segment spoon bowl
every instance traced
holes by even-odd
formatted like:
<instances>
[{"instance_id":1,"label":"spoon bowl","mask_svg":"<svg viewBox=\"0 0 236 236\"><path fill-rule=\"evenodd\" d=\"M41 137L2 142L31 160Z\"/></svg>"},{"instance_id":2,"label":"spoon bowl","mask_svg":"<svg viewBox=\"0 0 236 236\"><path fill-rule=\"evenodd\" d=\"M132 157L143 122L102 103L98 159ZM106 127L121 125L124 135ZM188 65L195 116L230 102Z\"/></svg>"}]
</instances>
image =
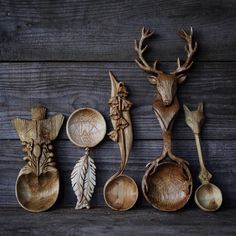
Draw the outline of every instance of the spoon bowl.
<instances>
[{"instance_id":1,"label":"spoon bowl","mask_svg":"<svg viewBox=\"0 0 236 236\"><path fill-rule=\"evenodd\" d=\"M137 200L138 196L138 188L134 180L130 177L122 174L114 178L107 182L104 188L104 198L107 205L114 210L120 211L124 211L128 210L133 207Z\"/></svg>"},{"instance_id":2,"label":"spoon bowl","mask_svg":"<svg viewBox=\"0 0 236 236\"><path fill-rule=\"evenodd\" d=\"M188 201L191 195L192 191L192 180L190 172L186 165L182 164L182 165L172 162L163 162L157 167L154 173L148 175L145 179L148 189L147 191L143 191L146 199L153 207L163 211L175 211L183 207Z\"/></svg>"},{"instance_id":3,"label":"spoon bowl","mask_svg":"<svg viewBox=\"0 0 236 236\"><path fill-rule=\"evenodd\" d=\"M53 172L47 172L37 177L34 173L24 174L20 175L17 179L16 184L16 196L19 203L23 208L29 211L34 212L39 212L44 211L48 209L53 206L57 199L59 191L59 175L57 171Z\"/></svg>"},{"instance_id":4,"label":"spoon bowl","mask_svg":"<svg viewBox=\"0 0 236 236\"><path fill-rule=\"evenodd\" d=\"M90 108L82 108L73 112L68 119L66 127L68 138L69 138L71 142L80 147L85 148L90 148L95 146L102 141L106 133L106 125L105 121L103 117L99 112L94 109Z\"/></svg>"},{"instance_id":5,"label":"spoon bowl","mask_svg":"<svg viewBox=\"0 0 236 236\"><path fill-rule=\"evenodd\" d=\"M195 192L195 201L196 203L202 210L207 211L215 211L219 209L222 203L223 199L221 190L215 185L211 183L207 183L199 186Z\"/></svg>"}]
</instances>

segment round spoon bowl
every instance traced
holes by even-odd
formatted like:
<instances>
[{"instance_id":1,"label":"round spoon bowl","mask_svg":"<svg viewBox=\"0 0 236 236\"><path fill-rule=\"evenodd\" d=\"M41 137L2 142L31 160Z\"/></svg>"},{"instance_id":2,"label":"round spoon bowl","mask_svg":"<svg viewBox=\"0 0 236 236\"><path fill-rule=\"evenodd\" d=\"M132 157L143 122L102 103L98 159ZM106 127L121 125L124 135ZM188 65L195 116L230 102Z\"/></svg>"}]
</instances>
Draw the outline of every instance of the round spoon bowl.
<instances>
[{"instance_id":1,"label":"round spoon bowl","mask_svg":"<svg viewBox=\"0 0 236 236\"><path fill-rule=\"evenodd\" d=\"M68 136L71 142L80 147L84 148L88 148L96 146L104 137L106 133L106 125L105 121L103 117L99 112L94 109L90 108L82 108L73 112L68 119L66 127L67 133Z\"/></svg>"},{"instance_id":2,"label":"round spoon bowl","mask_svg":"<svg viewBox=\"0 0 236 236\"><path fill-rule=\"evenodd\" d=\"M153 174L147 176L146 181L148 187L148 191L144 192L144 195L146 199L153 207L163 211L175 211L183 207L188 201L191 195L192 191L192 180L190 172L188 168L185 164L181 165L173 162L164 162L158 166Z\"/></svg>"},{"instance_id":3,"label":"round spoon bowl","mask_svg":"<svg viewBox=\"0 0 236 236\"><path fill-rule=\"evenodd\" d=\"M111 180L107 182L104 188L104 198L107 205L114 210L123 211L129 210L129 209L133 207L136 202L138 198L138 189L136 184L134 180L130 177L126 175L121 175L117 177L116 177Z\"/></svg>"},{"instance_id":4,"label":"round spoon bowl","mask_svg":"<svg viewBox=\"0 0 236 236\"><path fill-rule=\"evenodd\" d=\"M215 185L211 183L207 183L205 184L201 184L203 185L199 186L195 193L195 201L196 203L202 210L207 211L215 211L219 209L222 203L223 199L221 190Z\"/></svg>"},{"instance_id":5,"label":"round spoon bowl","mask_svg":"<svg viewBox=\"0 0 236 236\"><path fill-rule=\"evenodd\" d=\"M16 196L19 203L23 208L29 211L34 212L38 212L45 211L52 207L56 201L59 193L59 175L57 171L52 171L54 172L49 172L42 174L38 177L34 173L24 174L20 175L17 179L16 186Z\"/></svg>"}]
</instances>

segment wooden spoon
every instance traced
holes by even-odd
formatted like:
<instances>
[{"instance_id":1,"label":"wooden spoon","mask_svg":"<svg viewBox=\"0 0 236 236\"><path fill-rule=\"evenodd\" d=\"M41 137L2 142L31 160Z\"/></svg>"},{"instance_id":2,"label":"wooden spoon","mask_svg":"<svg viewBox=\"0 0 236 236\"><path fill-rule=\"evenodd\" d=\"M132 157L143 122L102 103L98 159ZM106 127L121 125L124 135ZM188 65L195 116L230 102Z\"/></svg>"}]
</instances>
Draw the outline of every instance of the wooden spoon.
<instances>
[{"instance_id":1,"label":"wooden spoon","mask_svg":"<svg viewBox=\"0 0 236 236\"><path fill-rule=\"evenodd\" d=\"M187 125L191 128L194 134L196 143L199 161L200 165L200 169L199 178L201 182L201 184L197 189L195 192L195 201L199 208L205 211L215 211L219 209L222 203L223 199L221 190L215 185L209 182L212 177L212 176L205 166L202 153L201 145L199 136L203 122L204 118L203 109L203 105L204 104L200 103L197 110L195 111L190 111L186 105L184 105L184 108L186 120Z\"/></svg>"},{"instance_id":2,"label":"wooden spoon","mask_svg":"<svg viewBox=\"0 0 236 236\"><path fill-rule=\"evenodd\" d=\"M128 94L126 90L125 86L123 82L118 82L115 78L113 74L109 72L112 88L111 93L111 97L109 101L110 109L110 114L111 120L114 130L108 134L111 139L119 144L120 151L121 163L119 170L107 181L104 187L104 198L107 205L114 210L120 211L124 211L129 209L133 207L137 200L138 196L138 190L137 186L135 182L132 178L128 176L123 174L128 158L132 145L133 138L132 127L129 109L130 111L131 103L126 98Z\"/></svg>"},{"instance_id":3,"label":"wooden spoon","mask_svg":"<svg viewBox=\"0 0 236 236\"><path fill-rule=\"evenodd\" d=\"M93 159L89 155L89 149L95 146L102 141L106 133L106 125L105 121L103 117L99 112L94 109L90 108L82 108L73 112L68 119L66 127L67 135L71 142L80 147L85 148L85 155L82 157L80 159L75 166L71 174L71 181L73 189L77 198L77 203L75 209L90 208L90 200L94 191L94 188L96 184L96 177L95 170L96 168Z\"/></svg>"},{"instance_id":4,"label":"wooden spoon","mask_svg":"<svg viewBox=\"0 0 236 236\"><path fill-rule=\"evenodd\" d=\"M162 211L175 211L184 207L187 203L192 193L192 177L186 161L182 158L176 156L172 151L172 143L171 136L174 119L180 107L177 97L175 96L172 101L171 105L167 106L164 104L160 95L161 94L156 94L153 104L153 109L156 116L160 124L162 130L163 142L163 147L161 155L157 157L152 161L147 164L147 168L143 177L142 182L142 189L144 196L149 203L155 208ZM167 157L170 160L166 161Z\"/></svg>"},{"instance_id":5,"label":"wooden spoon","mask_svg":"<svg viewBox=\"0 0 236 236\"><path fill-rule=\"evenodd\" d=\"M25 209L32 212L39 212L47 210L56 202L59 191L59 173L55 166L55 163L53 159L53 147L51 143L52 140L56 139L63 122L64 118L62 114L55 115L47 119L45 119L46 108L40 106L32 107L32 120L30 120L15 118L12 122L21 140L25 156L23 159L28 162L20 171L16 181L16 197L20 205Z\"/></svg>"}]
</instances>

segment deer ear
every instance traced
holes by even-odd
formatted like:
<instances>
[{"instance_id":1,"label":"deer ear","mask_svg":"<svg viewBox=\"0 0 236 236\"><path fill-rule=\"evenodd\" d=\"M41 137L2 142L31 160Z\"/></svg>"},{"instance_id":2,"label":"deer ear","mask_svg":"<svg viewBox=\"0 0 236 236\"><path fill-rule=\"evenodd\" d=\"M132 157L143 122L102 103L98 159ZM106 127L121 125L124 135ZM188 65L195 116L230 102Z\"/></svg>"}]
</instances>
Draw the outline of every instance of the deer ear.
<instances>
[{"instance_id":1,"label":"deer ear","mask_svg":"<svg viewBox=\"0 0 236 236\"><path fill-rule=\"evenodd\" d=\"M147 78L149 82L153 85L156 85L157 83L157 78L154 76L148 76Z\"/></svg>"},{"instance_id":2,"label":"deer ear","mask_svg":"<svg viewBox=\"0 0 236 236\"><path fill-rule=\"evenodd\" d=\"M189 109L186 105L183 105L184 110L186 117L187 115L188 114L191 112Z\"/></svg>"},{"instance_id":3,"label":"deer ear","mask_svg":"<svg viewBox=\"0 0 236 236\"><path fill-rule=\"evenodd\" d=\"M187 76L186 75L182 75L177 78L178 79L178 83L181 84L186 80Z\"/></svg>"},{"instance_id":4,"label":"deer ear","mask_svg":"<svg viewBox=\"0 0 236 236\"><path fill-rule=\"evenodd\" d=\"M202 102L198 104L198 106L197 110L203 112L203 103Z\"/></svg>"}]
</instances>

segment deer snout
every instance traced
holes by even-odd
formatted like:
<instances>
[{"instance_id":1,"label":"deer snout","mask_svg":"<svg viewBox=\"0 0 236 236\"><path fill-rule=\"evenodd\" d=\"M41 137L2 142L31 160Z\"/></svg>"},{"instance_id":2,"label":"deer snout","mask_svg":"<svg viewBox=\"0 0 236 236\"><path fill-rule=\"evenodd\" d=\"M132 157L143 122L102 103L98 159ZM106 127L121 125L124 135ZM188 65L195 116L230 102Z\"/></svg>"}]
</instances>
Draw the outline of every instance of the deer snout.
<instances>
[{"instance_id":1,"label":"deer snout","mask_svg":"<svg viewBox=\"0 0 236 236\"><path fill-rule=\"evenodd\" d=\"M172 104L172 99L173 101L171 90L167 91L169 90L165 91L166 92L161 94L162 100L164 106L168 106Z\"/></svg>"},{"instance_id":2,"label":"deer snout","mask_svg":"<svg viewBox=\"0 0 236 236\"><path fill-rule=\"evenodd\" d=\"M163 105L166 106L170 105L171 103L171 101L167 100L163 100Z\"/></svg>"},{"instance_id":3,"label":"deer snout","mask_svg":"<svg viewBox=\"0 0 236 236\"><path fill-rule=\"evenodd\" d=\"M166 106L172 105L171 104L173 99L172 96L171 90L160 90L159 88L159 93L161 96L163 105Z\"/></svg>"}]
</instances>

